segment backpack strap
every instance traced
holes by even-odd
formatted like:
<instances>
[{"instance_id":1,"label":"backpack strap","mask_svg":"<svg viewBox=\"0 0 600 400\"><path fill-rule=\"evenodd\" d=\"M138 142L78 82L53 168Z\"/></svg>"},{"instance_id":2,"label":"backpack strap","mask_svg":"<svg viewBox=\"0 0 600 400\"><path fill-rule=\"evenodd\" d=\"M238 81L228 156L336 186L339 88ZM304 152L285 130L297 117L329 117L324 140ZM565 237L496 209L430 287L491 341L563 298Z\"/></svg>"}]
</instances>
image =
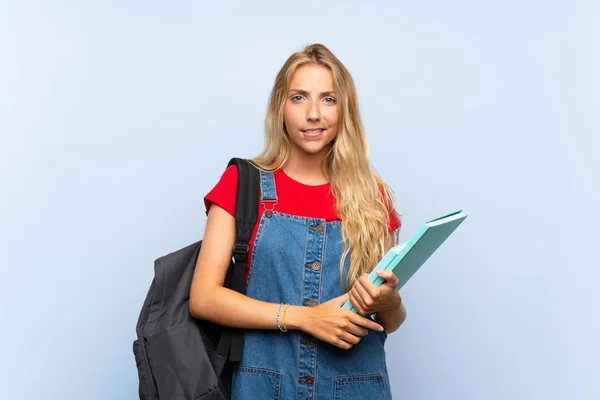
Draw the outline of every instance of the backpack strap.
<instances>
[{"instance_id":1,"label":"backpack strap","mask_svg":"<svg viewBox=\"0 0 600 400\"><path fill-rule=\"evenodd\" d=\"M260 173L256 167L246 160L236 158L232 158L227 166L236 165L238 170L238 182L236 198L235 218L236 224L236 241L233 247L233 255L235 264L232 289L242 294L246 293L245 277L246 263L249 251L249 242L258 217L258 208L260 188Z\"/></svg>"},{"instance_id":2,"label":"backpack strap","mask_svg":"<svg viewBox=\"0 0 600 400\"><path fill-rule=\"evenodd\" d=\"M260 189L260 175L258 169L245 159L233 158L229 161L228 166L236 165L238 172L238 181L236 197L235 219L236 231L236 239L233 249L234 262L228 271L225 281L225 287L232 289L242 294L246 293L245 273L249 250L249 243L258 215L258 208ZM243 330L225 327L218 343L217 352L234 363L241 361L244 339Z\"/></svg>"}]
</instances>

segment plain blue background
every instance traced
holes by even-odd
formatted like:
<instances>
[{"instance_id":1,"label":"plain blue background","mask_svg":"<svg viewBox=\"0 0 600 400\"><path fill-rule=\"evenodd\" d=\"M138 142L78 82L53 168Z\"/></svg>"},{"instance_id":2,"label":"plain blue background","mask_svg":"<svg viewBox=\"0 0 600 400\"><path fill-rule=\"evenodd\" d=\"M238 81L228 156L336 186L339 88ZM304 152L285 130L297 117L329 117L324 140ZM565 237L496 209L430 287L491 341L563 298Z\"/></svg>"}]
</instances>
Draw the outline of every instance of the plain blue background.
<instances>
[{"instance_id":1,"label":"plain blue background","mask_svg":"<svg viewBox=\"0 0 600 400\"><path fill-rule=\"evenodd\" d=\"M402 291L409 315L405 325L388 340L388 360L395 398L433 400L600 399L599 245L600 89L600 9L598 1L518 1L326 2L153 2L4 1L0 2L0 250L2 289L0 293L0 397L4 399L135 399L137 394L137 376L131 348L137 316L153 274L153 259L200 239L206 222L202 199L217 181L231 156L255 157L263 147L262 126L268 95L276 73L288 56L310 42L323 42L346 64L356 81L373 164L395 191L404 223L400 239L408 239L424 221L461 208L471 216Z\"/></svg>"}]
</instances>

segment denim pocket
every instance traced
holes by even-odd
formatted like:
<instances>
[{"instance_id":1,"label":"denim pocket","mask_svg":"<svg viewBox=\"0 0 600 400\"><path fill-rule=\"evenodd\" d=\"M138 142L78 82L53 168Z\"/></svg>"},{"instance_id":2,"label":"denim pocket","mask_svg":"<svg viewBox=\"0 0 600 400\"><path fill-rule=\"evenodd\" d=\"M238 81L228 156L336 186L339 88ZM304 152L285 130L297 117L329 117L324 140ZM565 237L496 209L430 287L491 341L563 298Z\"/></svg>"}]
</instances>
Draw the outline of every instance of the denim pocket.
<instances>
[{"instance_id":1,"label":"denim pocket","mask_svg":"<svg viewBox=\"0 0 600 400\"><path fill-rule=\"evenodd\" d=\"M260 399L279 400L280 374L277 372L260 368L238 366L235 369L233 375L232 394L251 394L251 396L259 396Z\"/></svg>"},{"instance_id":2,"label":"denim pocket","mask_svg":"<svg viewBox=\"0 0 600 400\"><path fill-rule=\"evenodd\" d=\"M359 400L363 399L376 400L388 400L388 396L384 386L383 377L380 375L365 375L359 376L339 377L335 379L335 400Z\"/></svg>"}]
</instances>

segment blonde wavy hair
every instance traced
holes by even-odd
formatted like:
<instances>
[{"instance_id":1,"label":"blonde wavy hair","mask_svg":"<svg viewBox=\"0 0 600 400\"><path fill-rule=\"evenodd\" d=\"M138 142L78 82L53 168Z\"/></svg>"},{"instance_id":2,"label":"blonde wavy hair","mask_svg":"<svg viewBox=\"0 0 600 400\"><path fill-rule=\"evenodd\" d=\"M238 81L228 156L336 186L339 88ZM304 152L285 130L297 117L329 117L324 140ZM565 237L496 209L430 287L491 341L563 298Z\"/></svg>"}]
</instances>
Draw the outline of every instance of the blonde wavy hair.
<instances>
[{"instance_id":1,"label":"blonde wavy hair","mask_svg":"<svg viewBox=\"0 0 600 400\"><path fill-rule=\"evenodd\" d=\"M335 55L322 44L312 44L293 54L289 57L277 75L270 96L265 121L266 145L262 154L252 160L259 168L269 171L275 171L283 167L289 158L291 150L291 145L284 126L284 109L291 80L296 70L303 65L311 64L326 67L332 73L339 112L339 123L337 135L331 144L324 161L324 169L327 173L336 202L336 212L342 223L342 233L344 249L340 264L340 276L342 276L346 260L349 256L349 267L346 282L346 290L350 288L361 275L372 270L384 254L390 221L390 213L398 217L395 210L393 192L370 165L368 145L359 112L356 88L350 73ZM394 234L394 244L398 242L397 234Z\"/></svg>"}]
</instances>

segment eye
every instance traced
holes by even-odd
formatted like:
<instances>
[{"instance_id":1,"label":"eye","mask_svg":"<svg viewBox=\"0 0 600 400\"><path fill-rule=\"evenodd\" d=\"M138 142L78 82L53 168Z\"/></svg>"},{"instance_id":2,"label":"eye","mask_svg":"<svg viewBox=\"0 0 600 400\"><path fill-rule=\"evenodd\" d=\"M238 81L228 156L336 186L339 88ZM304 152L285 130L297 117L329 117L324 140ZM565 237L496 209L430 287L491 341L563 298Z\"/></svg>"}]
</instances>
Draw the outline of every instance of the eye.
<instances>
[{"instance_id":1,"label":"eye","mask_svg":"<svg viewBox=\"0 0 600 400\"><path fill-rule=\"evenodd\" d=\"M294 95L291 99L292 101L297 102L302 101L303 97L300 95Z\"/></svg>"},{"instance_id":2,"label":"eye","mask_svg":"<svg viewBox=\"0 0 600 400\"><path fill-rule=\"evenodd\" d=\"M328 97L324 99L325 101L329 103L334 104L336 103L336 99L331 97Z\"/></svg>"}]
</instances>

